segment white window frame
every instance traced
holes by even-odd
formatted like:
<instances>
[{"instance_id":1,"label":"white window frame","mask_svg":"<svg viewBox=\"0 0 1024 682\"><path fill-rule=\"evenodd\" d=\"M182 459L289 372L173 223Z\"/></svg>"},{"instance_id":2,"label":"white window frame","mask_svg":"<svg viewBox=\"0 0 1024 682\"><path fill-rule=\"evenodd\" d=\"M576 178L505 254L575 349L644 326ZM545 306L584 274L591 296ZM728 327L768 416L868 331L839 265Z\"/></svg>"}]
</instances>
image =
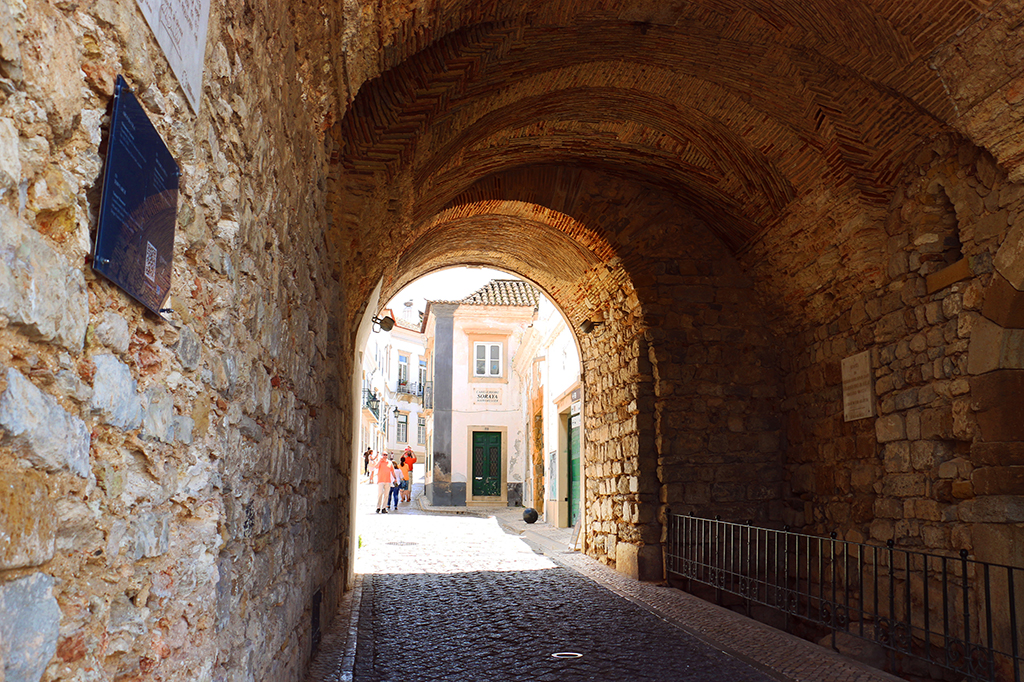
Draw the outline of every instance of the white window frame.
<instances>
[{"instance_id":1,"label":"white window frame","mask_svg":"<svg viewBox=\"0 0 1024 682\"><path fill-rule=\"evenodd\" d=\"M503 344L500 342L474 342L473 347L473 377L495 378L503 376ZM482 347L484 350L484 371L480 372L479 364L480 360L479 352ZM497 361L497 372L492 371L495 359L495 354Z\"/></svg>"},{"instance_id":2,"label":"white window frame","mask_svg":"<svg viewBox=\"0 0 1024 682\"><path fill-rule=\"evenodd\" d=\"M426 417L419 416L417 422L417 445L424 445L426 442Z\"/></svg>"},{"instance_id":3,"label":"white window frame","mask_svg":"<svg viewBox=\"0 0 1024 682\"><path fill-rule=\"evenodd\" d=\"M396 442L403 443L408 443L408 414L398 414L396 417Z\"/></svg>"},{"instance_id":4,"label":"white window frame","mask_svg":"<svg viewBox=\"0 0 1024 682\"><path fill-rule=\"evenodd\" d=\"M400 354L398 357L398 377L399 385L406 384L409 380L409 356Z\"/></svg>"}]
</instances>

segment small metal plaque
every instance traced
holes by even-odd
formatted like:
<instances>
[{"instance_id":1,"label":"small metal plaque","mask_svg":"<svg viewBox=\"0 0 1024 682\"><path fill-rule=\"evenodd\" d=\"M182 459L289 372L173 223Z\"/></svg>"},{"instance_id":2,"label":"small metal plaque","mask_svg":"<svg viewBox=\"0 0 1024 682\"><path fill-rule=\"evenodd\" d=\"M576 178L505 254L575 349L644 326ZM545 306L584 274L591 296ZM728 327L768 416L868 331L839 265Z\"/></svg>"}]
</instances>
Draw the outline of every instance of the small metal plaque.
<instances>
[{"instance_id":1,"label":"small metal plaque","mask_svg":"<svg viewBox=\"0 0 1024 682\"><path fill-rule=\"evenodd\" d=\"M118 76L115 87L115 95L103 179L99 221L93 255L93 268L158 315L170 289L178 191L179 169L170 152L122 77Z\"/></svg>"},{"instance_id":2,"label":"small metal plaque","mask_svg":"<svg viewBox=\"0 0 1024 682\"><path fill-rule=\"evenodd\" d=\"M843 359L841 363L844 410L844 420L848 422L875 416L876 410L870 351L863 352Z\"/></svg>"}]
</instances>

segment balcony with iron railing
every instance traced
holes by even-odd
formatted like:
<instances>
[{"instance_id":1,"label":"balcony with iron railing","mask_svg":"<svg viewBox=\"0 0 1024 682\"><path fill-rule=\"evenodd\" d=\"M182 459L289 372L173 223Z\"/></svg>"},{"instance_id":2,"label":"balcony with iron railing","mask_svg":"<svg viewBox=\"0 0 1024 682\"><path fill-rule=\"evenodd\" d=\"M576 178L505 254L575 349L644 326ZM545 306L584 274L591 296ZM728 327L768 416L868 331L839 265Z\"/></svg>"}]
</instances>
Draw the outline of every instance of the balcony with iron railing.
<instances>
[{"instance_id":1,"label":"balcony with iron railing","mask_svg":"<svg viewBox=\"0 0 1024 682\"><path fill-rule=\"evenodd\" d=\"M363 408L369 411L375 419L380 420L380 399L369 389L363 388L362 404Z\"/></svg>"},{"instance_id":2,"label":"balcony with iron railing","mask_svg":"<svg viewBox=\"0 0 1024 682\"><path fill-rule=\"evenodd\" d=\"M398 380L396 384L395 392L398 394L418 397L422 397L423 393L423 384L417 382L413 382Z\"/></svg>"}]
</instances>

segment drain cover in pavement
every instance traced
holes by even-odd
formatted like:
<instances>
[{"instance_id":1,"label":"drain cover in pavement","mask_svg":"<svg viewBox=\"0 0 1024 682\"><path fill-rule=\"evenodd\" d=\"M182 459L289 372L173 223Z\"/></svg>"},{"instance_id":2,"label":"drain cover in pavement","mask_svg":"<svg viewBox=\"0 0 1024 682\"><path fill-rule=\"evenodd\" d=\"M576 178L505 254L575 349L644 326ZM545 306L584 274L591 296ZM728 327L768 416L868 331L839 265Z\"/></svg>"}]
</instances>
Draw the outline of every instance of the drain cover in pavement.
<instances>
[{"instance_id":1,"label":"drain cover in pavement","mask_svg":"<svg viewBox=\"0 0 1024 682\"><path fill-rule=\"evenodd\" d=\"M403 541L391 541L384 544L395 546L411 546L419 544L415 542Z\"/></svg>"}]
</instances>

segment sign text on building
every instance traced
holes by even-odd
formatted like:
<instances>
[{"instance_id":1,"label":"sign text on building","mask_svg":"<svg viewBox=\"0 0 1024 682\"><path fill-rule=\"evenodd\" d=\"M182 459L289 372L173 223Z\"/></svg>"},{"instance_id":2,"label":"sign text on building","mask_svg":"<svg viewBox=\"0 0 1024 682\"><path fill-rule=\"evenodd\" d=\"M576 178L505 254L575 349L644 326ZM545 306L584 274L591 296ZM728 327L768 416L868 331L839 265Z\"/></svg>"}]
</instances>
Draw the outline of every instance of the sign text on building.
<instances>
[{"instance_id":1,"label":"sign text on building","mask_svg":"<svg viewBox=\"0 0 1024 682\"><path fill-rule=\"evenodd\" d=\"M501 394L499 389L476 389L474 396L474 403L481 404L499 404L501 401Z\"/></svg>"}]
</instances>

